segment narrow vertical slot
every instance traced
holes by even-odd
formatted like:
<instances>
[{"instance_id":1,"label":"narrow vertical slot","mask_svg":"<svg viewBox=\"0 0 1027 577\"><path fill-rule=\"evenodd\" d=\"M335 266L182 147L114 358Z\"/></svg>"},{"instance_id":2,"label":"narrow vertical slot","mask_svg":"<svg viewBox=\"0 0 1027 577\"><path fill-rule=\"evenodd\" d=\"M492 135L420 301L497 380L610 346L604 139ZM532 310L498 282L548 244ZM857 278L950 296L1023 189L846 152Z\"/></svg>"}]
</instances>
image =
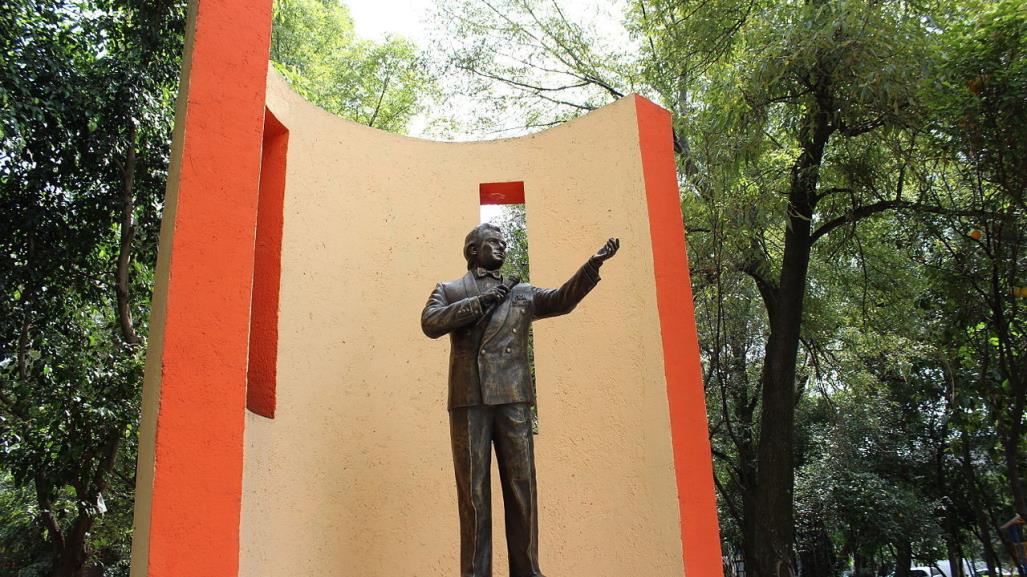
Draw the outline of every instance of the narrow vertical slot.
<instances>
[{"instance_id":1,"label":"narrow vertical slot","mask_svg":"<svg viewBox=\"0 0 1027 577\"><path fill-rule=\"evenodd\" d=\"M500 227L508 243L506 260L502 269L503 277L517 276L525 283L530 283L530 268L524 187L524 182L482 183L479 188L481 209L481 223L488 222ZM528 358L533 390L536 382L535 375L533 333L529 328L528 337ZM532 427L535 434L539 432L539 426L537 405L532 407Z\"/></svg>"},{"instance_id":2,"label":"narrow vertical slot","mask_svg":"<svg viewBox=\"0 0 1027 577\"><path fill-rule=\"evenodd\" d=\"M288 131L270 111L266 109L264 122L258 205L253 286L252 291L247 384L247 408L254 413L269 418L274 418L276 406L276 388L279 298L281 272L281 254Z\"/></svg>"}]
</instances>

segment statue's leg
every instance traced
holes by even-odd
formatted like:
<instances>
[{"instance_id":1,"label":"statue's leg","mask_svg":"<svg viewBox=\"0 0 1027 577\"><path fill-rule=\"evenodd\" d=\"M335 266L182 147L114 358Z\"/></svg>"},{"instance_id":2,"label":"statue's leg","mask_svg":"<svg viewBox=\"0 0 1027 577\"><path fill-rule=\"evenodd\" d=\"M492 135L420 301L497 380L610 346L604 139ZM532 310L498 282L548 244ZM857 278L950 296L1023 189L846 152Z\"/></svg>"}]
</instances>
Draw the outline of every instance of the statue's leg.
<instances>
[{"instance_id":1,"label":"statue's leg","mask_svg":"<svg viewBox=\"0 0 1027 577\"><path fill-rule=\"evenodd\" d=\"M461 577L492 577L491 492L491 483L490 479L492 446L493 410L485 405L450 409L451 440L457 488L461 538Z\"/></svg>"},{"instance_id":2,"label":"statue's leg","mask_svg":"<svg viewBox=\"0 0 1027 577\"><path fill-rule=\"evenodd\" d=\"M494 427L495 447L503 492L507 540L510 568L510 577L542 577L539 567L538 554L538 521L536 479L534 460L530 405L525 402L497 406Z\"/></svg>"}]
</instances>

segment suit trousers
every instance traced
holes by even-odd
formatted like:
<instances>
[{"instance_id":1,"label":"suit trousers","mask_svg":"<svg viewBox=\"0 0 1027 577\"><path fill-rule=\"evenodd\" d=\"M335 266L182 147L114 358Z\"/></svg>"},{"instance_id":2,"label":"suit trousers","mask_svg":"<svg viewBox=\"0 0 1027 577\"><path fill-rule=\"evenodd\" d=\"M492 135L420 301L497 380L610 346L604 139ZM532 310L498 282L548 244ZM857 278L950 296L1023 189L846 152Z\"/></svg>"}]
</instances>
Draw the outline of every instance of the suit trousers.
<instances>
[{"instance_id":1,"label":"suit trousers","mask_svg":"<svg viewBox=\"0 0 1027 577\"><path fill-rule=\"evenodd\" d=\"M530 405L525 402L499 405L480 405L450 409L451 438L457 487L461 537L461 577L492 577L491 469L491 453L494 444L503 494L510 577L542 577L538 560L538 525L537 498Z\"/></svg>"}]
</instances>

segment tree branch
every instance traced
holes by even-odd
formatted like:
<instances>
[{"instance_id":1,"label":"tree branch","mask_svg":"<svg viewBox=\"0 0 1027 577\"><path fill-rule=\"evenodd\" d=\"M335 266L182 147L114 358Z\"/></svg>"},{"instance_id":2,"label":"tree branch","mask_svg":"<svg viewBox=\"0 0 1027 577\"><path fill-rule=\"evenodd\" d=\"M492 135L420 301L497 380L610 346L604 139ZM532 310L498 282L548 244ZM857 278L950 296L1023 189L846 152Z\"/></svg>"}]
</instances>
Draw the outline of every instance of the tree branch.
<instances>
[{"instance_id":1,"label":"tree branch","mask_svg":"<svg viewBox=\"0 0 1027 577\"><path fill-rule=\"evenodd\" d=\"M576 87L578 85L568 85L563 87L557 88L542 87L521 82L508 78L503 77L467 66L462 64L456 64L457 68L489 79L505 83L519 89L531 92L537 97L555 104L559 104L586 111L591 111L596 109L592 106L579 104L547 96L541 93L543 92L558 91L563 89Z\"/></svg>"},{"instance_id":2,"label":"tree branch","mask_svg":"<svg viewBox=\"0 0 1027 577\"><path fill-rule=\"evenodd\" d=\"M724 462L727 467L731 470L733 475L737 476L739 474L738 467L734 464L733 460L730 456L723 452L711 446L711 454L716 458Z\"/></svg>"},{"instance_id":3,"label":"tree branch","mask_svg":"<svg viewBox=\"0 0 1027 577\"><path fill-rule=\"evenodd\" d=\"M388 89L391 79L391 67L386 69L386 73L381 92L379 95L374 111L368 123L368 127L373 127L376 120L381 109L383 101Z\"/></svg>"},{"instance_id":4,"label":"tree branch","mask_svg":"<svg viewBox=\"0 0 1027 577\"><path fill-rule=\"evenodd\" d=\"M849 126L843 121L839 121L836 126L840 133L847 137L855 137L869 132L879 127L884 125L886 118L886 114L882 114L876 118L853 126Z\"/></svg>"},{"instance_id":5,"label":"tree branch","mask_svg":"<svg viewBox=\"0 0 1027 577\"><path fill-rule=\"evenodd\" d=\"M908 210L914 212L964 217L972 217L986 219L1001 219L1003 215L976 210L965 210L949 209L942 207L901 200L888 200L860 206L850 210L843 215L824 223L811 234L811 244L836 229L846 224L857 222L875 214L891 210Z\"/></svg>"},{"instance_id":6,"label":"tree branch","mask_svg":"<svg viewBox=\"0 0 1027 577\"><path fill-rule=\"evenodd\" d=\"M29 337L30 325L27 314L23 320L18 340L17 358L18 376L23 381L28 379L28 350L30 341Z\"/></svg>"},{"instance_id":7,"label":"tree branch","mask_svg":"<svg viewBox=\"0 0 1027 577\"><path fill-rule=\"evenodd\" d=\"M37 474L34 481L36 491L37 503L40 508L40 514L53 542L52 544L56 555L59 556L65 546L65 541L63 533L53 513L53 507L48 494L45 488L42 476Z\"/></svg>"},{"instance_id":8,"label":"tree branch","mask_svg":"<svg viewBox=\"0 0 1027 577\"><path fill-rule=\"evenodd\" d=\"M727 506L729 510L729 513L738 525L742 525L742 518L741 513L738 509L737 505L730 499L729 495L716 475L714 474L714 480L717 491L721 494L724 502Z\"/></svg>"},{"instance_id":9,"label":"tree branch","mask_svg":"<svg viewBox=\"0 0 1027 577\"><path fill-rule=\"evenodd\" d=\"M581 73L582 79L602 88L615 98L619 98L624 95L605 81L600 79L594 62L585 62L582 57L577 53L556 34L550 31L549 27L545 26L527 3L524 8L544 33L555 42L557 46L563 50L577 66L577 70ZM556 12L566 29L573 32L575 28L566 18L557 1L553 0L552 4ZM584 56L588 58L587 44L579 40L579 46L586 48Z\"/></svg>"},{"instance_id":10,"label":"tree branch","mask_svg":"<svg viewBox=\"0 0 1027 577\"><path fill-rule=\"evenodd\" d=\"M817 203L822 199L832 194L841 193L852 193L855 191L850 187L834 187L820 190L815 196L815 203Z\"/></svg>"},{"instance_id":11,"label":"tree branch","mask_svg":"<svg viewBox=\"0 0 1027 577\"><path fill-rule=\"evenodd\" d=\"M134 473L131 477L120 471L116 468L112 469L112 474L119 480L124 483L126 488L130 490L134 490L136 486L136 479Z\"/></svg>"},{"instance_id":12,"label":"tree branch","mask_svg":"<svg viewBox=\"0 0 1027 577\"><path fill-rule=\"evenodd\" d=\"M754 281L761 295L769 317L773 318L776 310L778 297L778 287L764 275L764 271L768 268L766 263L763 259L754 258L741 267L740 271L751 277Z\"/></svg>"},{"instance_id":13,"label":"tree branch","mask_svg":"<svg viewBox=\"0 0 1027 577\"><path fill-rule=\"evenodd\" d=\"M134 183L136 164L136 127L134 121L129 119L128 147L125 161L122 168L122 189L121 194L122 208L119 252L117 262L116 279L117 315L125 342L132 345L142 342L133 326L129 288L129 273L135 229L133 220L134 204Z\"/></svg>"}]
</instances>

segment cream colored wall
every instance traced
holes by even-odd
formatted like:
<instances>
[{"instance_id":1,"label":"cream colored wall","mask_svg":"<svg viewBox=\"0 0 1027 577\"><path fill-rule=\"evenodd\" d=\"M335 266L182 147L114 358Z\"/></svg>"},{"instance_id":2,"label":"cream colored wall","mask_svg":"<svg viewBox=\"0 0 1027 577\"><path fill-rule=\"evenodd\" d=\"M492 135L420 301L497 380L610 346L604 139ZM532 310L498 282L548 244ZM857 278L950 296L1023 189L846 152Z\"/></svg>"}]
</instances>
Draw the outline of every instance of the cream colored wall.
<instances>
[{"instance_id":1,"label":"cream colored wall","mask_svg":"<svg viewBox=\"0 0 1027 577\"><path fill-rule=\"evenodd\" d=\"M533 285L556 287L569 277L610 235L622 238L620 254L602 268L603 281L570 316L535 323L536 368L542 431L536 442L540 513L541 567L549 575L666 577L682 575L681 542L659 324L634 101L627 99L560 127L521 139L466 144L436 143L390 135L333 117L301 100L272 73L267 105L290 131L283 239L277 418L247 417L241 545L241 577L359 576L364 577L438 577L458 574L458 524L446 410L449 339L430 340L419 331L420 312L435 283L460 277L466 270L461 254L463 236L478 222L480 182L524 181ZM499 482L494 483L494 536L496 576L507 575Z\"/></svg>"},{"instance_id":2,"label":"cream colored wall","mask_svg":"<svg viewBox=\"0 0 1027 577\"><path fill-rule=\"evenodd\" d=\"M185 120L187 112L190 75L194 46L197 6L191 2L187 14L185 42L173 133L171 155L159 237L159 246L168 247L158 252L154 287L149 322L142 394L136 476L130 570L130 577L144 577L148 572L153 490L155 475L156 441L160 403L163 355L171 258L170 251L177 207L184 141Z\"/></svg>"}]
</instances>

